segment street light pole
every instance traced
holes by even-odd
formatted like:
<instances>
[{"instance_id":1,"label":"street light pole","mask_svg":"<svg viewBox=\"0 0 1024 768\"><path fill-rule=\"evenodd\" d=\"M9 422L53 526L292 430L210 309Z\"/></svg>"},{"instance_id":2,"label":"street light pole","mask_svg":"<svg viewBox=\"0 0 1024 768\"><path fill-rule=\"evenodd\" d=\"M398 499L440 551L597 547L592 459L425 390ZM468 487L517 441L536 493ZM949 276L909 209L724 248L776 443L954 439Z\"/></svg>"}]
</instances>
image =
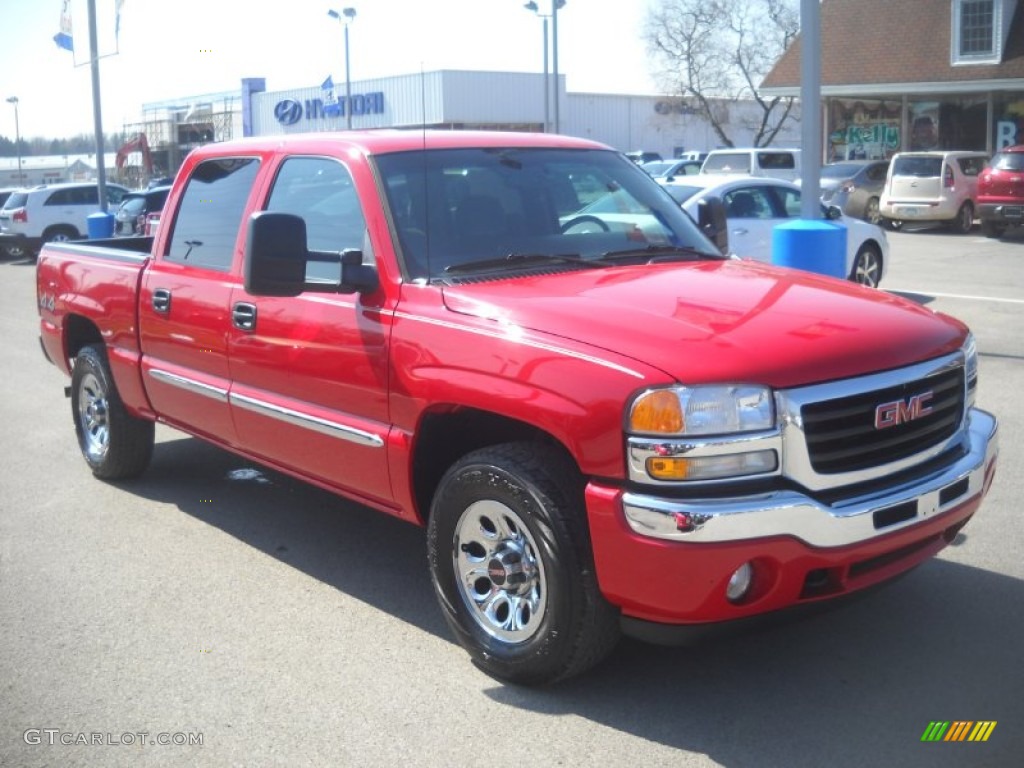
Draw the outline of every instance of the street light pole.
<instances>
[{"instance_id":1,"label":"street light pole","mask_svg":"<svg viewBox=\"0 0 1024 768\"><path fill-rule=\"evenodd\" d=\"M560 132L560 92L558 68L558 10L566 4L566 0L553 0L552 5L552 60L554 96L554 131L556 134Z\"/></svg>"},{"instance_id":2,"label":"street light pole","mask_svg":"<svg viewBox=\"0 0 1024 768\"><path fill-rule=\"evenodd\" d=\"M16 149L18 169L18 184L22 185L22 160L20 148L20 132L18 108L19 100L17 96L11 96L5 100L14 106L15 123L16 131Z\"/></svg>"},{"instance_id":3,"label":"street light pole","mask_svg":"<svg viewBox=\"0 0 1024 768\"><path fill-rule=\"evenodd\" d=\"M352 129L351 93L350 64L349 51L349 25L354 19L356 15L356 10L352 7L345 7L340 13L334 10L329 10L327 15L342 22L344 26L345 75L346 87L346 99L345 103L346 123L348 131Z\"/></svg>"},{"instance_id":4,"label":"street light pole","mask_svg":"<svg viewBox=\"0 0 1024 768\"><path fill-rule=\"evenodd\" d=\"M550 90L549 77L548 54L548 15L540 13L537 3L532 0L524 4L524 8L533 12L538 16L542 18L543 34L543 101L544 115L543 132L548 133L550 126L549 109L550 99L549 94Z\"/></svg>"}]
</instances>

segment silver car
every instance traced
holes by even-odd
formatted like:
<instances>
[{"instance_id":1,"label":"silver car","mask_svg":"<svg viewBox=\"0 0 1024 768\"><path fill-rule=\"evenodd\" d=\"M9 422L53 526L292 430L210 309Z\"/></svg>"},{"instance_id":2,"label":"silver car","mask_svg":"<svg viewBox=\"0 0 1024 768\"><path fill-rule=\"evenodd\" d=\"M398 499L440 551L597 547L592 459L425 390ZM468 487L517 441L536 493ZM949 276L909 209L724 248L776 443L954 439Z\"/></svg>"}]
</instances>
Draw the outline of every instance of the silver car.
<instances>
[{"instance_id":1,"label":"silver car","mask_svg":"<svg viewBox=\"0 0 1024 768\"><path fill-rule=\"evenodd\" d=\"M821 200L827 205L834 205L840 208L846 216L857 218L876 224L880 224L879 202L889 165L889 160L858 160L829 163L822 167L820 180Z\"/></svg>"}]
</instances>

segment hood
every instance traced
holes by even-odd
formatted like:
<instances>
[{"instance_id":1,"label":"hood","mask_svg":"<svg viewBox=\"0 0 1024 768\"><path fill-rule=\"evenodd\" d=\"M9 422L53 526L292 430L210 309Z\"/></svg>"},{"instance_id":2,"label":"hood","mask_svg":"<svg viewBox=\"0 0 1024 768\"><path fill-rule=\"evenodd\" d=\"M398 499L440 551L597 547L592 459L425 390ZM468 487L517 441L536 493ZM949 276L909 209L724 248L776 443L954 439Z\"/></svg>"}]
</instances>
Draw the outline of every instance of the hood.
<instances>
[{"instance_id":1,"label":"hood","mask_svg":"<svg viewBox=\"0 0 1024 768\"><path fill-rule=\"evenodd\" d=\"M762 383L778 388L804 385L896 368L951 352L960 347L968 330L960 322L884 292L797 270L781 269L744 260L683 264L631 266L499 279L444 287L444 301L448 310L575 341L643 362L684 383L720 381Z\"/></svg>"}]
</instances>

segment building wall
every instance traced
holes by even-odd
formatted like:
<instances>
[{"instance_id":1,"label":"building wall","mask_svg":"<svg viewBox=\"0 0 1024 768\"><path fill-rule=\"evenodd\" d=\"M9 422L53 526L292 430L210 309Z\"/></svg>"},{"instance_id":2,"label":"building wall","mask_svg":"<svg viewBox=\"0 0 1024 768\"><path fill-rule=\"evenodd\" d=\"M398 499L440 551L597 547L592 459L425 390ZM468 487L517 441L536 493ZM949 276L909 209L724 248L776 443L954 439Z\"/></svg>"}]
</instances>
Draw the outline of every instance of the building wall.
<instances>
[{"instance_id":1,"label":"building wall","mask_svg":"<svg viewBox=\"0 0 1024 768\"><path fill-rule=\"evenodd\" d=\"M354 110L352 125L353 129L388 127L439 127L542 131L545 120L543 74L454 71L436 71L352 82L353 100L378 95L381 110L360 114ZM705 151L723 144L709 124L676 99L653 96L566 93L564 76L559 77L560 132L595 140L624 151L640 149L672 157L684 151ZM345 114L325 115L324 107L329 99L322 88L314 87L253 94L252 105L252 134L273 135L311 131L343 130L348 126ZM746 124L758 117L756 106L752 103L718 105L729 125L728 134L738 146L752 144L754 132ZM799 124L794 122L774 143L799 146ZM343 101L344 83L335 83L334 94ZM554 99L548 109L549 124L554 131Z\"/></svg>"}]
</instances>

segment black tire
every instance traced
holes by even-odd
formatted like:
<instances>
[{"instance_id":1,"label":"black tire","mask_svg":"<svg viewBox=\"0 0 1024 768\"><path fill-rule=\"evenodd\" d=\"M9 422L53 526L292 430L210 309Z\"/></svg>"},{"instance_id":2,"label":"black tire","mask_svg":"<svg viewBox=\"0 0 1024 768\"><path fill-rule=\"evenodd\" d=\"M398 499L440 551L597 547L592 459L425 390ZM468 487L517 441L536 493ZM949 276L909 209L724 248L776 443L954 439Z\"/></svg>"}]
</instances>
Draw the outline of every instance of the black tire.
<instances>
[{"instance_id":1,"label":"black tire","mask_svg":"<svg viewBox=\"0 0 1024 768\"><path fill-rule=\"evenodd\" d=\"M959 209L956 216L950 223L950 228L955 232L959 234L968 234L971 230L973 226L974 216L974 208L971 202L967 201Z\"/></svg>"},{"instance_id":2,"label":"black tire","mask_svg":"<svg viewBox=\"0 0 1024 768\"><path fill-rule=\"evenodd\" d=\"M882 256L877 246L872 243L864 243L857 252L850 278L854 282L868 287L877 288L881 277L882 269Z\"/></svg>"},{"instance_id":3,"label":"black tire","mask_svg":"<svg viewBox=\"0 0 1024 768\"><path fill-rule=\"evenodd\" d=\"M96 477L108 480L125 479L140 475L148 466L154 447L155 429L154 422L137 418L127 412L116 389L104 349L99 346L86 346L81 349L76 358L72 374L71 400L73 418L80 448L87 463Z\"/></svg>"},{"instance_id":4,"label":"black tire","mask_svg":"<svg viewBox=\"0 0 1024 768\"><path fill-rule=\"evenodd\" d=\"M1006 232L1006 225L992 220L982 220L981 225L982 232L986 238L999 238Z\"/></svg>"},{"instance_id":5,"label":"black tire","mask_svg":"<svg viewBox=\"0 0 1024 768\"><path fill-rule=\"evenodd\" d=\"M498 680L525 685L549 684L580 673L601 661L614 648L619 636L618 612L601 595L595 574L583 501L583 483L576 466L559 451L538 444L510 443L476 450L455 463L443 476L433 500L428 528L428 557L434 585L446 622L478 667Z\"/></svg>"},{"instance_id":6,"label":"black tire","mask_svg":"<svg viewBox=\"0 0 1024 768\"><path fill-rule=\"evenodd\" d=\"M72 240L80 239L80 236L76 229L69 226L59 225L48 228L43 234L42 241L46 243L53 242L64 242Z\"/></svg>"}]
</instances>

